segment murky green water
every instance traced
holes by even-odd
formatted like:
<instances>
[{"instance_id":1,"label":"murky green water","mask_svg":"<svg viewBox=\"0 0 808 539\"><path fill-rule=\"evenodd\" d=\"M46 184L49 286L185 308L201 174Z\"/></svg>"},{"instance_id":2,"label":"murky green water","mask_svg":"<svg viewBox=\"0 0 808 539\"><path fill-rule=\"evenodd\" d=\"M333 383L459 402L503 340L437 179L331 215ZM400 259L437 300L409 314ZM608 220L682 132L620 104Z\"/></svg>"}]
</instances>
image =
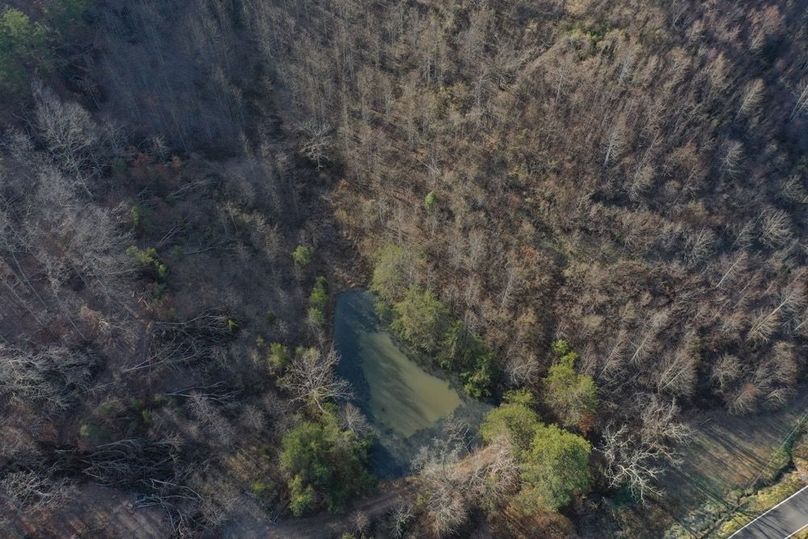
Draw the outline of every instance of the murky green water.
<instances>
[{"instance_id":1,"label":"murky green water","mask_svg":"<svg viewBox=\"0 0 808 539\"><path fill-rule=\"evenodd\" d=\"M433 426L441 419L451 415L462 403L461 398L448 382L428 373L407 357L386 332L380 326L374 311L374 296L367 291L356 290L342 293L338 299L335 320L335 343L342 357L340 370L352 383L372 423L383 429L389 429L400 437L407 438L422 430Z\"/></svg>"}]
</instances>

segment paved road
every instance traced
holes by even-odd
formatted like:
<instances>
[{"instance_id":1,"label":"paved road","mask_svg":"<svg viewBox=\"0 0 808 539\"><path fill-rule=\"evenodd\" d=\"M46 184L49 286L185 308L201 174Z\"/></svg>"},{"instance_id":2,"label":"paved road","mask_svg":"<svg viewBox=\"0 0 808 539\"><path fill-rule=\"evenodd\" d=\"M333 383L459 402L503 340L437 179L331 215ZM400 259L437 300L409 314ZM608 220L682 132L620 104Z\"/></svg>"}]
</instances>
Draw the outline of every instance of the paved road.
<instances>
[{"instance_id":1,"label":"paved road","mask_svg":"<svg viewBox=\"0 0 808 539\"><path fill-rule=\"evenodd\" d=\"M785 539L808 525L808 486L804 488L758 517L748 525L731 536L732 539Z\"/></svg>"}]
</instances>

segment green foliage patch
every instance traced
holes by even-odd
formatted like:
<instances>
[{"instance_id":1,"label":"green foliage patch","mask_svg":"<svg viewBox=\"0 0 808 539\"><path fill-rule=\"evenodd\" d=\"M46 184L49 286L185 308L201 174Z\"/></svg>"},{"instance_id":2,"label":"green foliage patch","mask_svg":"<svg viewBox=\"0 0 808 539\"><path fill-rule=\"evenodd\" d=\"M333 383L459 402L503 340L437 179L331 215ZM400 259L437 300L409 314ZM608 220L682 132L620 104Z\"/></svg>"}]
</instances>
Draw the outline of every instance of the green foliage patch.
<instances>
[{"instance_id":1,"label":"green foliage patch","mask_svg":"<svg viewBox=\"0 0 808 539\"><path fill-rule=\"evenodd\" d=\"M417 351L432 357L441 368L458 373L466 393L475 398L489 397L497 374L493 353L479 336L469 331L461 321L452 319L449 309L429 289L415 285L407 285L406 271L410 264L408 256L399 246L387 245L379 251L373 273L371 289L379 298L376 309L380 319L390 322L390 327L402 341Z\"/></svg>"},{"instance_id":2,"label":"green foliage patch","mask_svg":"<svg viewBox=\"0 0 808 539\"><path fill-rule=\"evenodd\" d=\"M543 381L545 390L544 397L545 402L553 411L565 427L577 427L586 432L593 421L598 402L597 389L593 379L589 376L577 373L575 366L578 356L564 340L557 340L552 343L552 348L556 358Z\"/></svg>"},{"instance_id":3,"label":"green foliage patch","mask_svg":"<svg viewBox=\"0 0 808 539\"><path fill-rule=\"evenodd\" d=\"M440 338L444 330L448 316L448 310L435 296L430 290L412 285L407 291L403 299L393 306L394 318L391 327L403 340L421 352L432 354L437 352Z\"/></svg>"},{"instance_id":4,"label":"green foliage patch","mask_svg":"<svg viewBox=\"0 0 808 539\"><path fill-rule=\"evenodd\" d=\"M46 68L52 59L46 45L46 29L38 23L31 21L27 15L15 8L6 8L0 15L0 91L15 94L27 88L30 83L31 75L40 69Z\"/></svg>"},{"instance_id":5,"label":"green foliage patch","mask_svg":"<svg viewBox=\"0 0 808 539\"><path fill-rule=\"evenodd\" d=\"M532 394L527 389L506 393L503 404L489 412L479 430L485 443L491 443L501 437L506 437L511 444L520 466L521 489L514 497L515 506L527 515L539 511L554 511L570 503L573 497L585 493L592 482L589 464L591 445L582 437L553 425L545 426L532 407L534 400Z\"/></svg>"},{"instance_id":6,"label":"green foliage patch","mask_svg":"<svg viewBox=\"0 0 808 539\"><path fill-rule=\"evenodd\" d=\"M383 302L394 303L401 300L407 288L405 271L406 263L406 256L403 250L396 245L388 244L381 249L377 256L371 280L371 289Z\"/></svg>"},{"instance_id":7,"label":"green foliage patch","mask_svg":"<svg viewBox=\"0 0 808 539\"><path fill-rule=\"evenodd\" d=\"M281 467L289 477L290 509L295 516L300 516L308 511L324 506L333 511L343 508L352 500L368 490L373 484L374 480L367 470L371 440L367 437L361 437L352 431L341 429L335 413L326 413L317 421L303 421L284 436L280 458Z\"/></svg>"},{"instance_id":8,"label":"green foliage patch","mask_svg":"<svg viewBox=\"0 0 808 539\"><path fill-rule=\"evenodd\" d=\"M325 326L325 314L328 302L328 285L325 277L320 276L316 278L315 283L309 298L309 306L307 316L310 323L321 328Z\"/></svg>"},{"instance_id":9,"label":"green foliage patch","mask_svg":"<svg viewBox=\"0 0 808 539\"><path fill-rule=\"evenodd\" d=\"M297 245L292 253L292 257L295 267L300 270L305 269L311 262L313 254L313 248L307 245Z\"/></svg>"},{"instance_id":10,"label":"green foliage patch","mask_svg":"<svg viewBox=\"0 0 808 539\"><path fill-rule=\"evenodd\" d=\"M151 247L144 249L139 249L135 246L130 246L126 251L127 255L132 257L143 273L147 276L159 282L164 282L168 275L168 268L160 259L155 248Z\"/></svg>"}]
</instances>

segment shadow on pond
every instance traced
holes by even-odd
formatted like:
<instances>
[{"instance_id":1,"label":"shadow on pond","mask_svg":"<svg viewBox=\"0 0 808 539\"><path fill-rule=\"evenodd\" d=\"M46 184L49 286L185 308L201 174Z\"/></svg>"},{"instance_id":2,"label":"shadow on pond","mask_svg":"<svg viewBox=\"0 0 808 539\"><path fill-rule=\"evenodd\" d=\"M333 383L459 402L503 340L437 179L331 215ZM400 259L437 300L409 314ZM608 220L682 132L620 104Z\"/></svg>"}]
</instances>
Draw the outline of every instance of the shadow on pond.
<instances>
[{"instance_id":1,"label":"shadow on pond","mask_svg":"<svg viewBox=\"0 0 808 539\"><path fill-rule=\"evenodd\" d=\"M469 424L470 430L475 430L485 412L489 409L488 405L460 396L448 382L430 374L406 356L380 323L375 313L373 294L362 290L351 290L338 297L335 319L335 345L342 358L338 370L339 374L350 381L354 390L357 404L366 414L375 430L376 442L373 457L373 467L376 474L385 477L399 476L409 472L409 464L421 446L427 444L430 439L441 436L445 420L451 417L458 421Z\"/></svg>"}]
</instances>

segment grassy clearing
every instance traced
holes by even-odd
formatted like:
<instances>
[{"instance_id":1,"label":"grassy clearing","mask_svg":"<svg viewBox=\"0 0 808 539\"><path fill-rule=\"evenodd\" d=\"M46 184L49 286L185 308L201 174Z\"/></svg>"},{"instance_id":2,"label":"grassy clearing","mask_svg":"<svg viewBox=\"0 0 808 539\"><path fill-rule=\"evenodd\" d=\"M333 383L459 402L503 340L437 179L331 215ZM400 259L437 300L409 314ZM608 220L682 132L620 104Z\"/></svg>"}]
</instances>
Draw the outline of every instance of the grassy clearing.
<instances>
[{"instance_id":1,"label":"grassy clearing","mask_svg":"<svg viewBox=\"0 0 808 539\"><path fill-rule=\"evenodd\" d=\"M682 461L669 475L663 498L658 502L676 522L665 534L666 538L724 537L767 508L777 503L798 489L800 474L791 472L795 465L798 471L805 465L805 441L796 443L794 428L808 405L808 396L803 392L801 397L785 409L777 413L740 417L720 412L711 412L701 417L694 427L696 431L694 441L685 449ZM790 434L790 442L783 444Z\"/></svg>"}]
</instances>

